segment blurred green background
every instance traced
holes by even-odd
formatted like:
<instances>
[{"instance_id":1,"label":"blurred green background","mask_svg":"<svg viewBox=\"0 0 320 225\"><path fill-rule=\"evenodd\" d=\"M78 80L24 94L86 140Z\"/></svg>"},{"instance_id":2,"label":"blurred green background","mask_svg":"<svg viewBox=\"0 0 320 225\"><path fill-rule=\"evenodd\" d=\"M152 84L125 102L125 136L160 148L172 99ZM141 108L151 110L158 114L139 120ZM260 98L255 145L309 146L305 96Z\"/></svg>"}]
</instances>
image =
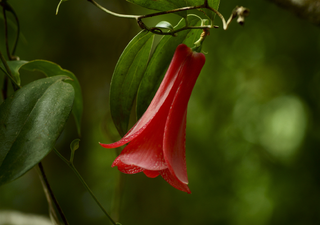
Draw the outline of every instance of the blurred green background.
<instances>
[{"instance_id":1,"label":"blurred green background","mask_svg":"<svg viewBox=\"0 0 320 225\"><path fill-rule=\"evenodd\" d=\"M85 0L70 0L62 4L59 14L55 17L55 10L59 1L34 0L29 2L10 0L19 17L23 34L16 53L22 60L43 59L50 60L73 72L78 78L82 87L84 103L84 112L81 142L75 157L75 165L106 209L124 225L188 225L201 224L224 225L286 225L307 225L320 224L320 33L320 29L267 1L261 0L221 0L219 11L227 18L236 5L242 5L252 10L243 28L234 22L227 31L214 29L206 40L203 49L206 53L207 62L198 80L189 103L187 131L187 163L191 196L173 188L160 177L151 179L142 174L120 176L123 182L123 194L121 198L115 197L119 189L120 174L116 168L110 168L116 156L115 151L102 148L97 142L109 143L118 139L110 122L108 95L111 76L118 58L129 41L140 30L135 21L113 17L104 13ZM42 161L51 185L71 225L77 224L92 225L108 224L108 220L97 206L69 168L53 152ZM18 180L0 187L0 210L11 210L48 216L47 203L37 173L32 170ZM121 0L100 0L101 5L117 12L131 14L143 14L151 12ZM57 144L58 151L69 158L69 143L78 136L72 116ZM24 84L42 76L42 74L26 73L21 76ZM174 22L180 20L177 16L150 19L149 23L154 25L163 18ZM112 210L120 199L120 213ZM215 23L221 26L221 21L217 17ZM1 46L5 42L1 34ZM0 31L3 35L3 24Z\"/></svg>"}]
</instances>

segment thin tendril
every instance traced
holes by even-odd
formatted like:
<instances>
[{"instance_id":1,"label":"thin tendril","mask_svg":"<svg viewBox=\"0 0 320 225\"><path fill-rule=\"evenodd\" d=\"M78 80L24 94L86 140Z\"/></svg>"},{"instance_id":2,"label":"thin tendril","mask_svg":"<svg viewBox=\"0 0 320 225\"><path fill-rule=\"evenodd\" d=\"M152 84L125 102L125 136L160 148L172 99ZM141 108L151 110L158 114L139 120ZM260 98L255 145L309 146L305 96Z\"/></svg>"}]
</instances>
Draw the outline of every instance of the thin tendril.
<instances>
[{"instance_id":1,"label":"thin tendril","mask_svg":"<svg viewBox=\"0 0 320 225\"><path fill-rule=\"evenodd\" d=\"M90 2L100 9L107 13L112 15L115 16L123 18L126 18L137 19L141 16L133 15L129 15L116 13L109 10L103 7L99 4L93 0L87 0Z\"/></svg>"}]
</instances>

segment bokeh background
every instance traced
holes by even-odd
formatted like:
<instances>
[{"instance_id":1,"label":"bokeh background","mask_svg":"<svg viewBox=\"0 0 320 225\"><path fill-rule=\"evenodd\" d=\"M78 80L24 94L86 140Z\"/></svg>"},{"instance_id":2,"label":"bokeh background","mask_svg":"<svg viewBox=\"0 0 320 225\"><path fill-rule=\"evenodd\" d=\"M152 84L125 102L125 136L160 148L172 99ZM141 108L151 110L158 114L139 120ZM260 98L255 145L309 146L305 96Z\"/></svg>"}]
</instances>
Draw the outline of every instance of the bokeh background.
<instances>
[{"instance_id":1,"label":"bokeh background","mask_svg":"<svg viewBox=\"0 0 320 225\"><path fill-rule=\"evenodd\" d=\"M320 224L320 34L320 28L267 1L261 0L221 0L219 11L227 17L236 5L242 5L252 10L243 28L234 22L228 30L214 29L206 40L203 49L206 53L207 61L194 89L188 108L187 141L187 163L191 194L184 193L173 188L160 177L151 179L142 174L130 175L121 175L116 168L110 168L116 156L116 151L101 148L97 142L109 143L118 139L110 119L108 96L110 81L116 62L126 45L140 29L133 20L117 18L102 12L87 1L71 0L63 3L57 17L54 12L59 1L34 0L29 2L10 0L19 17L23 33L16 53L22 60L43 59L52 61L71 71L78 77L83 90L84 110L80 148L76 151L75 165L106 209L124 225L190 225L201 224L224 225L290 225L309 225ZM110 223L69 168L52 152L43 161L48 178L70 224L97 225ZM37 173L32 170L17 180L0 187L0 211L13 211L48 216L47 203ZM120 0L100 0L101 5L117 12L131 14L144 14L153 12ZM78 137L72 116L57 144L57 148L64 156L69 157L69 143ZM149 19L148 23L155 25L159 21L165 19L174 23L180 19L176 16ZM22 82L27 83L43 75L34 73L23 73ZM3 46L3 27L1 23L1 42ZM217 17L215 23L222 26Z\"/></svg>"}]
</instances>

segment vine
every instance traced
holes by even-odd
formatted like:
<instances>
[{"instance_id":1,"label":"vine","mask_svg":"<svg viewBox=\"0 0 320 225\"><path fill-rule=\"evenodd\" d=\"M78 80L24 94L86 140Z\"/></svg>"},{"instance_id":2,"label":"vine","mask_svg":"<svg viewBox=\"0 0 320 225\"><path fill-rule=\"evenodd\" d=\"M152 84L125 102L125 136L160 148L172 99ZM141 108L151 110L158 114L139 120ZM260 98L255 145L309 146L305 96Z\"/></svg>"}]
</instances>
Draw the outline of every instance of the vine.
<instances>
[{"instance_id":1,"label":"vine","mask_svg":"<svg viewBox=\"0 0 320 225\"><path fill-rule=\"evenodd\" d=\"M159 27L153 27L149 28L143 23L142 19L163 15L193 10L198 9L208 9L217 14L222 21L224 30L227 30L229 26L233 19L238 18L237 21L239 24L243 25L246 17L249 15L249 10L246 8L241 6L239 7L237 6L232 12L228 20L226 21L222 14L214 8L210 7L207 0L205 1L203 5L195 6L184 7L166 11L160 12L144 15L129 15L116 13L109 10L105 8L93 0L87 0L100 9L105 12L109 14L117 17L131 19L136 19L137 23L141 29L146 30L159 35L170 35L174 36L177 33L189 29L204 29L219 28L215 25L208 25L195 27L191 26L188 26L188 23L186 23L186 26L177 30L167 32L163 32Z\"/></svg>"},{"instance_id":2,"label":"vine","mask_svg":"<svg viewBox=\"0 0 320 225\"><path fill-rule=\"evenodd\" d=\"M74 140L70 145L71 154L68 161L55 147L55 143L62 131L71 112L73 112L80 137L81 120L83 107L81 90L79 82L73 73L62 68L57 64L43 60L24 61L15 55L20 35L20 23L16 13L6 0L0 0L4 21L4 35L6 56L0 51L1 70L4 75L4 83L2 89L2 94L4 101L0 106L0 142L0 186L19 178L32 168L36 168L42 184L49 207L50 214L55 223L67 225L68 222L50 186L41 161L52 149L58 157L68 165L112 224L119 225L104 208L87 184L74 165L75 152L79 147L79 139ZM204 64L205 57L201 52L202 44L212 28L218 28L208 14L207 10L217 15L222 21L223 29L227 30L232 21L236 18L238 23L243 25L249 10L243 7L236 7L227 20L205 0L202 5L194 6L187 6L144 15L130 15L115 13L103 7L94 0L87 0L92 4L103 11L113 16L135 20L142 31L133 38L120 58L114 72L110 95L116 94L116 98L111 101L111 116L116 115L113 119L120 135L124 136L128 130L128 122L135 99L137 99L136 107L141 111L145 111L145 102L149 102L150 94L140 97L138 92L143 88L143 76L147 76L153 82L147 86L154 88L144 92L151 93L158 88L158 78L163 75L159 68L168 68L170 61L168 61L174 54L173 61L183 62L181 71L191 70L194 76L191 76L193 85ZM205 18L194 14L186 14L175 28L168 21L162 21L153 27L149 27L144 23L144 19L175 13L187 12L191 10L199 10ZM37 70L43 72L47 77L32 82L22 87L20 83L20 69L32 71ZM11 51L8 30L7 12L11 13L15 19L17 30ZM120 207L119 201L123 184L123 177L120 176L116 191L114 211L118 211ZM179 181L174 181L166 179L175 188L190 193L189 189L185 183L179 186ZM164 35L152 55L150 54L153 42L154 35ZM11 81L14 93L8 101L8 89L9 81ZM159 175L157 171L150 170L145 172L148 177L153 177ZM118 105L121 99L128 99L124 105ZM57 15L61 4L65 0L60 0L56 10ZM186 61L195 63L196 69L189 66L194 64L183 63ZM100 144L104 147L111 148L112 144ZM187 90L191 95L192 87L187 85ZM135 75L123 78L124 73ZM119 168L125 164L113 163ZM130 88L124 88L127 83L131 84ZM170 89L174 86L169 86L163 89ZM126 109L124 113L118 108ZM162 102L163 95L159 94ZM194 34L191 30L197 30ZM195 54L189 54L191 50ZM133 165L127 165L129 169Z\"/></svg>"}]
</instances>

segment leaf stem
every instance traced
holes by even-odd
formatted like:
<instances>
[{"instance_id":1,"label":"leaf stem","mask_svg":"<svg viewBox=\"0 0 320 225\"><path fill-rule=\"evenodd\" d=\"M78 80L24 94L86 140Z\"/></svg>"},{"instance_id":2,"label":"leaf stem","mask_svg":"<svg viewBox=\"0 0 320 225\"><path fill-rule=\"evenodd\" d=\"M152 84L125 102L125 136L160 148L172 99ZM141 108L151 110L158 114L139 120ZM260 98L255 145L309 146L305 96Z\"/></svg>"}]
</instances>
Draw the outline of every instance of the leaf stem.
<instances>
[{"instance_id":1,"label":"leaf stem","mask_svg":"<svg viewBox=\"0 0 320 225\"><path fill-rule=\"evenodd\" d=\"M75 167L73 163L68 160L63 156L62 156L58 150L54 148L54 152L67 164L76 175L80 181L86 189L90 194L100 208L108 218L111 222L113 225L117 225L117 224L111 217L107 212L99 201L93 193L87 184L78 171Z\"/></svg>"}]
</instances>

